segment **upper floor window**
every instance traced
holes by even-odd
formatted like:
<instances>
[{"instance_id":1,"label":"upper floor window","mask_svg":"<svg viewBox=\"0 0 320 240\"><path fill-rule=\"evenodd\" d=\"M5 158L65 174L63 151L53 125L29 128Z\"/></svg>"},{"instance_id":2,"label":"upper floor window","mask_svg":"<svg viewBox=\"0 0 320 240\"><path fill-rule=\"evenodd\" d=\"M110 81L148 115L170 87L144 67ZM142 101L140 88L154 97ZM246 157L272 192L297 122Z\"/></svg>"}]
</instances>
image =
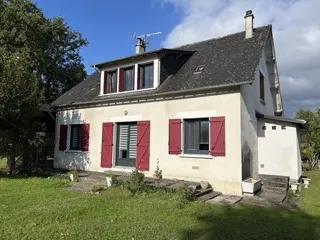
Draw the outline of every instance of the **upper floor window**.
<instances>
[{"instance_id":1,"label":"upper floor window","mask_svg":"<svg viewBox=\"0 0 320 240\"><path fill-rule=\"evenodd\" d=\"M108 93L112 93L117 92L117 70L113 71L105 72L104 87L104 94Z\"/></svg>"},{"instance_id":2,"label":"upper floor window","mask_svg":"<svg viewBox=\"0 0 320 240\"><path fill-rule=\"evenodd\" d=\"M121 69L122 73L122 79L119 80L122 81L123 85L122 89L119 90L126 91L134 90L134 67L131 67L127 68Z\"/></svg>"},{"instance_id":3,"label":"upper floor window","mask_svg":"<svg viewBox=\"0 0 320 240\"><path fill-rule=\"evenodd\" d=\"M153 88L154 76L154 67L152 62L151 64L139 65L139 70L138 89Z\"/></svg>"},{"instance_id":4,"label":"upper floor window","mask_svg":"<svg viewBox=\"0 0 320 240\"><path fill-rule=\"evenodd\" d=\"M264 102L265 100L265 91L264 80L264 76L260 71L260 84L259 82L260 86L260 100Z\"/></svg>"}]
</instances>

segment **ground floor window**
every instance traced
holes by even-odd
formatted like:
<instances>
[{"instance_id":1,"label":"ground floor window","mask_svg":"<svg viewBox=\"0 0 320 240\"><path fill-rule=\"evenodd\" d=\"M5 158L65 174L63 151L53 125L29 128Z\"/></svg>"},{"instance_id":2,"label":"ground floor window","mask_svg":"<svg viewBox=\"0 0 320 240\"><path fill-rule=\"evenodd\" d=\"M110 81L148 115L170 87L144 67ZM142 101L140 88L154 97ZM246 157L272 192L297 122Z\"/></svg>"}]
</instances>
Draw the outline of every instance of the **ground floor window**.
<instances>
[{"instance_id":1,"label":"ground floor window","mask_svg":"<svg viewBox=\"0 0 320 240\"><path fill-rule=\"evenodd\" d=\"M116 166L120 166L135 167L136 161L137 139L137 125L134 121L134 123L118 123L117 126L117 137L116 146L117 150L116 159Z\"/></svg>"},{"instance_id":2,"label":"ground floor window","mask_svg":"<svg viewBox=\"0 0 320 240\"><path fill-rule=\"evenodd\" d=\"M205 118L201 119L188 119L184 120L184 153L191 154L209 154L209 120L208 118Z\"/></svg>"},{"instance_id":3,"label":"ground floor window","mask_svg":"<svg viewBox=\"0 0 320 240\"><path fill-rule=\"evenodd\" d=\"M81 150L81 137L82 139L81 133L81 129L82 125L80 124L76 124L78 125L70 125L71 127L70 144L70 150Z\"/></svg>"}]
</instances>

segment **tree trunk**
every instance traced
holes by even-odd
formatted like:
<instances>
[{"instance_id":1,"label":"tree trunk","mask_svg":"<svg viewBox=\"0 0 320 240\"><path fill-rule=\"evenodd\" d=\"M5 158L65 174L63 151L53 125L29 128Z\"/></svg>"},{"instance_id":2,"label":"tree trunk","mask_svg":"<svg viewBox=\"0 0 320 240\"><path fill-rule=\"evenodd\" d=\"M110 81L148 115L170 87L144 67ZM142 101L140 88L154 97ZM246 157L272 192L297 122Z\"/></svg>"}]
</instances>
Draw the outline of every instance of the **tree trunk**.
<instances>
[{"instance_id":1,"label":"tree trunk","mask_svg":"<svg viewBox=\"0 0 320 240\"><path fill-rule=\"evenodd\" d=\"M13 173L14 168L15 164L15 156L11 155L9 157L8 155L7 161L8 171L11 176Z\"/></svg>"}]
</instances>

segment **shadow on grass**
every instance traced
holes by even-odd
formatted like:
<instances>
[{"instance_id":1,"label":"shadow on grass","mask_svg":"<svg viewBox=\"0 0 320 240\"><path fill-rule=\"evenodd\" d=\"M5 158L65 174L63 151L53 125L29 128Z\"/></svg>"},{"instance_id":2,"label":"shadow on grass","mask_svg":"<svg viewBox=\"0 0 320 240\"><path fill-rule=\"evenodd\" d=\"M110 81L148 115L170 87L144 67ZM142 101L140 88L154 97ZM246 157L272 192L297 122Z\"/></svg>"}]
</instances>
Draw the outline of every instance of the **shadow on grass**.
<instances>
[{"instance_id":1,"label":"shadow on grass","mask_svg":"<svg viewBox=\"0 0 320 240\"><path fill-rule=\"evenodd\" d=\"M15 173L11 175L9 175L7 171L0 171L0 180L1 178L12 179L24 179L32 177L46 178L56 176L62 175L66 175L68 171L63 169L47 169L35 168L32 168L28 169L20 170Z\"/></svg>"},{"instance_id":2,"label":"shadow on grass","mask_svg":"<svg viewBox=\"0 0 320 240\"><path fill-rule=\"evenodd\" d=\"M208 240L215 239L305 239L320 239L320 219L309 215L299 210L279 210L267 208L236 206L226 206L224 207L219 207L219 210L200 214L197 217L201 227L188 230L182 233L181 239L185 240L190 239Z\"/></svg>"}]
</instances>

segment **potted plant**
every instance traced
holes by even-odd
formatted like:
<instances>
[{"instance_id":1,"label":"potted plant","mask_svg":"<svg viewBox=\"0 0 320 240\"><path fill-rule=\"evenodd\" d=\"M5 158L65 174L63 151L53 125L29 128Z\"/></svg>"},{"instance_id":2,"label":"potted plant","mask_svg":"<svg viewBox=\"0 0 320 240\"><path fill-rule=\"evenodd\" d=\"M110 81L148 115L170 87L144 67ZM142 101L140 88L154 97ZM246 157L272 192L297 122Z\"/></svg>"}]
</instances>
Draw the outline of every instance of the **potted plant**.
<instances>
[{"instance_id":1,"label":"potted plant","mask_svg":"<svg viewBox=\"0 0 320 240\"><path fill-rule=\"evenodd\" d=\"M106 174L106 178L107 186L108 187L112 186L113 177L113 173L110 171L109 170Z\"/></svg>"},{"instance_id":2,"label":"potted plant","mask_svg":"<svg viewBox=\"0 0 320 240\"><path fill-rule=\"evenodd\" d=\"M157 166L155 171L153 175L154 177L158 179L162 179L162 171L159 167L159 160L157 160Z\"/></svg>"},{"instance_id":3,"label":"potted plant","mask_svg":"<svg viewBox=\"0 0 320 240\"><path fill-rule=\"evenodd\" d=\"M80 179L79 174L76 168L71 168L69 172L69 176L71 181L74 182L79 182Z\"/></svg>"},{"instance_id":4,"label":"potted plant","mask_svg":"<svg viewBox=\"0 0 320 240\"><path fill-rule=\"evenodd\" d=\"M254 194L255 193L261 189L261 180L259 179L249 178L243 181L242 182L242 188L244 193Z\"/></svg>"}]
</instances>

